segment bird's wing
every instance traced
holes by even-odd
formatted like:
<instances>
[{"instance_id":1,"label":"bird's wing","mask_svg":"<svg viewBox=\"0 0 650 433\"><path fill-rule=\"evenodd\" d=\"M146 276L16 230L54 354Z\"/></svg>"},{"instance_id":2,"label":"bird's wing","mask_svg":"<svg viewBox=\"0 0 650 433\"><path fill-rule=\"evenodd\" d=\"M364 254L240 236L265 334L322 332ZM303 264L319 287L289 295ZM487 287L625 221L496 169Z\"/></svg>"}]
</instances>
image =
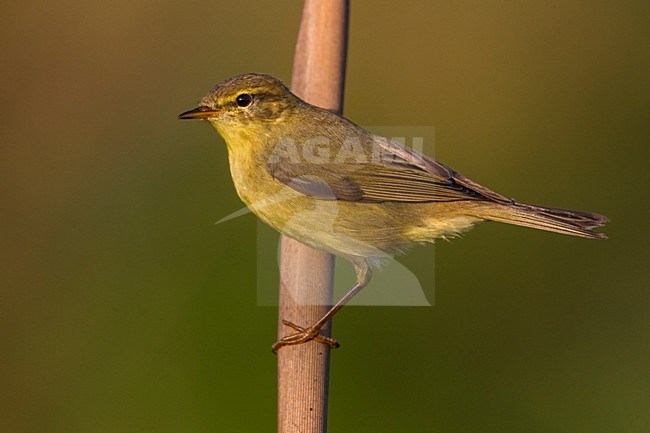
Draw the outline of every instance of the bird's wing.
<instances>
[{"instance_id":1,"label":"bird's wing","mask_svg":"<svg viewBox=\"0 0 650 433\"><path fill-rule=\"evenodd\" d=\"M375 145L380 147L379 157L368 162L334 163L292 162L281 160L268 163L267 168L272 177L282 182L300 193L324 200L339 200L359 202L408 202L413 203L467 200L489 200L510 202L511 201L470 180L439 163L397 143L385 140L375 140Z\"/></svg>"},{"instance_id":2,"label":"bird's wing","mask_svg":"<svg viewBox=\"0 0 650 433\"><path fill-rule=\"evenodd\" d=\"M511 203L514 201L499 194L477 183L448 167L412 149L395 142L384 139L377 139L373 141L390 159L390 155L394 155L398 161L406 166L413 166L421 169L431 174L434 178L459 185L476 194L480 195L484 199L502 203Z\"/></svg>"}]
</instances>

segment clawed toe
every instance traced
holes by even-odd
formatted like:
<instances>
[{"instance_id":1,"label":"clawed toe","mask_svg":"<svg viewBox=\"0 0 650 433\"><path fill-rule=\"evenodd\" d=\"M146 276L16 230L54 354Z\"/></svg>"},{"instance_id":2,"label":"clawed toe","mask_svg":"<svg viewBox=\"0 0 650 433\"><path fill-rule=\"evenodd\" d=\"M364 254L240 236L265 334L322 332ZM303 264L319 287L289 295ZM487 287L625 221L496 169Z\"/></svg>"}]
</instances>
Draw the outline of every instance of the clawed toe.
<instances>
[{"instance_id":1,"label":"clawed toe","mask_svg":"<svg viewBox=\"0 0 650 433\"><path fill-rule=\"evenodd\" d=\"M319 334L320 328L313 327L305 328L283 319L283 324L295 330L296 332L281 338L272 346L272 350L275 354L282 347L288 345L293 345L302 344L312 340L316 342L329 345L332 348L336 348L340 346L336 340Z\"/></svg>"}]
</instances>

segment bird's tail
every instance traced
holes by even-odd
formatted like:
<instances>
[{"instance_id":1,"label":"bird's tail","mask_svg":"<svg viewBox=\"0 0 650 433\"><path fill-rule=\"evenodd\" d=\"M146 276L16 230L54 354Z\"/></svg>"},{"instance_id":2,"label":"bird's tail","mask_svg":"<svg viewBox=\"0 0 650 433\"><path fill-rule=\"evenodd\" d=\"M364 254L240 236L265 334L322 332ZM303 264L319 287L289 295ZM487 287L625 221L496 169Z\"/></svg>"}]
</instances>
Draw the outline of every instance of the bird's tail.
<instances>
[{"instance_id":1,"label":"bird's tail","mask_svg":"<svg viewBox=\"0 0 650 433\"><path fill-rule=\"evenodd\" d=\"M516 203L508 204L491 204L481 207L477 216L487 220L501 222L543 230L587 238L604 239L608 238L603 234L592 230L610 221L607 217L594 213Z\"/></svg>"}]
</instances>

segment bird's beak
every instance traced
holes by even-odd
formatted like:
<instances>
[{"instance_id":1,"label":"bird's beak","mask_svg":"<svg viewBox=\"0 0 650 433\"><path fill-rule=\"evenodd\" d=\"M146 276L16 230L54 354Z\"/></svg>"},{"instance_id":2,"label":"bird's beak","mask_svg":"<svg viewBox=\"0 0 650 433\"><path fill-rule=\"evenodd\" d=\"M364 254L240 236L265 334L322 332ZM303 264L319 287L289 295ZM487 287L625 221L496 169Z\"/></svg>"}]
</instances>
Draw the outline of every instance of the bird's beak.
<instances>
[{"instance_id":1,"label":"bird's beak","mask_svg":"<svg viewBox=\"0 0 650 433\"><path fill-rule=\"evenodd\" d=\"M178 119L206 119L212 117L216 117L219 113L219 111L210 108L205 106L200 106L194 109L186 111L178 115Z\"/></svg>"}]
</instances>

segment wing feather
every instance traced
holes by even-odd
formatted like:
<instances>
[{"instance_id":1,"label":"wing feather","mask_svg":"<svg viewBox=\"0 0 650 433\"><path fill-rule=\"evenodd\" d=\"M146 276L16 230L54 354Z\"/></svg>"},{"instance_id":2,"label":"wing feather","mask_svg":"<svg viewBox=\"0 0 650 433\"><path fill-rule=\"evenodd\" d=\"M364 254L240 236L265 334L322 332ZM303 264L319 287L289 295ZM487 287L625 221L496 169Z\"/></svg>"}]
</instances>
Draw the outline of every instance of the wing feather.
<instances>
[{"instance_id":1,"label":"wing feather","mask_svg":"<svg viewBox=\"0 0 650 433\"><path fill-rule=\"evenodd\" d=\"M323 200L340 200L371 203L384 202L400 202L417 203L468 200L487 200L511 203L508 199L470 180L428 157L392 141L377 137L372 141L372 146L380 146L380 160L364 163L326 163L292 162L284 160L277 160L267 164L267 169L272 177L282 182L299 192Z\"/></svg>"}]
</instances>

